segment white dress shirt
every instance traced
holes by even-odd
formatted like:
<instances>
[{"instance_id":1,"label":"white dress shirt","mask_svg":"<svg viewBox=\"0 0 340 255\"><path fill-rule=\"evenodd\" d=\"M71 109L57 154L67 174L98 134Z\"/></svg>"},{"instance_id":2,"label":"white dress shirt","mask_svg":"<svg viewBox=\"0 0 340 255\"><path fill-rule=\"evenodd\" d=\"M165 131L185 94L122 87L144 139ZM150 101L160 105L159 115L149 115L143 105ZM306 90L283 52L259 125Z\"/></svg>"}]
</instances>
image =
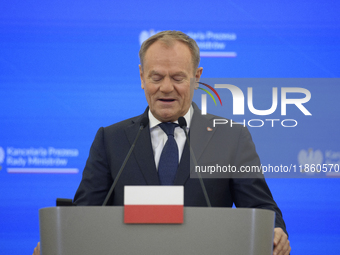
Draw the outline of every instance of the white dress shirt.
<instances>
[{"instance_id":1,"label":"white dress shirt","mask_svg":"<svg viewBox=\"0 0 340 255\"><path fill-rule=\"evenodd\" d=\"M153 115L150 110L149 110L148 114L151 140L156 168L158 171L158 166L161 154L164 146L168 138L167 134L158 126L161 122L153 116ZM179 126L175 128L174 132L174 136L175 140L177 143L179 155L179 163L181 158L182 154L186 141L186 137L184 131ZM194 111L192 106L191 105L187 113L183 116L185 119L187 123L187 132L189 132L190 125L192 116ZM173 122L178 124L178 121Z\"/></svg>"}]
</instances>

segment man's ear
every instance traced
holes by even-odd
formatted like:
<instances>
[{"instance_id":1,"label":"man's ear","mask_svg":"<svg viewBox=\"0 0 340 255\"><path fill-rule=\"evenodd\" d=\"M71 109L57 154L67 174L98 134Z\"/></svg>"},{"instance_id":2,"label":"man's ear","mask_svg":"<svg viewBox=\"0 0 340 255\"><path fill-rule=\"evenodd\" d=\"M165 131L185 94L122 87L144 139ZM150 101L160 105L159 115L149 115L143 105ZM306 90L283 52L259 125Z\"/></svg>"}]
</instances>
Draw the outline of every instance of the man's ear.
<instances>
[{"instance_id":1,"label":"man's ear","mask_svg":"<svg viewBox=\"0 0 340 255\"><path fill-rule=\"evenodd\" d=\"M143 74L142 66L140 64L139 66L140 76L141 84L141 88L144 89Z\"/></svg>"},{"instance_id":2,"label":"man's ear","mask_svg":"<svg viewBox=\"0 0 340 255\"><path fill-rule=\"evenodd\" d=\"M202 74L203 71L203 67L198 67L200 68L197 68L195 75L195 82L194 89L197 89L199 87L199 83L198 83Z\"/></svg>"}]
</instances>

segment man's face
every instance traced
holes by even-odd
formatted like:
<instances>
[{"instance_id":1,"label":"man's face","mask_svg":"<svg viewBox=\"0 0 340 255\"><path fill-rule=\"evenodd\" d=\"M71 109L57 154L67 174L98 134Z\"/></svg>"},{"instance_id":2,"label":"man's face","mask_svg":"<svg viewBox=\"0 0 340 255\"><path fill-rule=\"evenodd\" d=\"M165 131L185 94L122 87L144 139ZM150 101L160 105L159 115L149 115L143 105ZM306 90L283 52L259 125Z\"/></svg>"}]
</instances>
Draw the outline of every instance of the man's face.
<instances>
[{"instance_id":1,"label":"man's face","mask_svg":"<svg viewBox=\"0 0 340 255\"><path fill-rule=\"evenodd\" d=\"M194 77L198 81L202 73L202 67L194 71L193 66L191 53L187 45L176 40L171 46L166 46L162 41L156 41L147 50L144 58L143 71L141 65L140 67L141 86L144 91L150 110L157 119L162 122L172 122L178 120L179 117L185 115L189 109L192 100L194 89L194 83L190 83L190 79Z\"/></svg>"}]
</instances>

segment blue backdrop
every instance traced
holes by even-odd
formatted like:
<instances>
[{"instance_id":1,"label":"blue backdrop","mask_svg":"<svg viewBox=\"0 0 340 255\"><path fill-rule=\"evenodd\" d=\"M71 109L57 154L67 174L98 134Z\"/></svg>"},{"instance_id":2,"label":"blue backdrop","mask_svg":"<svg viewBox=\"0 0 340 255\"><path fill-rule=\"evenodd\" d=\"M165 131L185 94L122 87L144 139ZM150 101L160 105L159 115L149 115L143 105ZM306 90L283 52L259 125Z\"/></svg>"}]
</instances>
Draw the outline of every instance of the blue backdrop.
<instances>
[{"instance_id":1,"label":"blue backdrop","mask_svg":"<svg viewBox=\"0 0 340 255\"><path fill-rule=\"evenodd\" d=\"M248 0L238 1L137 1L18 1L1 1L0 26L0 238L1 254L30 254L39 239L38 209L43 207L54 206L56 197L67 197L72 198L79 184L90 146L98 128L140 114L147 105L143 91L140 87L138 64L138 51L142 40L160 30L174 29L188 33L198 41L202 55L203 77L266 78L339 78L340 38L340 3L336 1L252 1ZM292 254L339 254L340 183L338 178L269 178L268 183L276 201L283 212L293 249ZM339 108L338 98L340 87L335 84L319 84L308 88L313 96L306 106L313 116L298 116L299 126L289 129L250 128L259 154L263 162L299 164L299 153L304 150L313 162L318 162L316 155L322 155L323 162L340 164L339 130ZM254 86L254 96L268 102L263 109L270 108L271 96L270 91ZM208 109L214 109L209 101ZM201 94L196 94L198 101Z\"/></svg>"}]
</instances>

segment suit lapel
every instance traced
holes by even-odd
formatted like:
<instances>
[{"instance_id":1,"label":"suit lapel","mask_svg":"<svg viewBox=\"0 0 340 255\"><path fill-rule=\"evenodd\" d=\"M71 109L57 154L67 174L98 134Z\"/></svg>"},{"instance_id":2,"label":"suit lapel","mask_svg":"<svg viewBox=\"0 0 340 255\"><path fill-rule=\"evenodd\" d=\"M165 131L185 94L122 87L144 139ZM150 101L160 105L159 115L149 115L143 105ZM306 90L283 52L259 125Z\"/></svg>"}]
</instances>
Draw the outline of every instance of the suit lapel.
<instances>
[{"instance_id":1,"label":"suit lapel","mask_svg":"<svg viewBox=\"0 0 340 255\"><path fill-rule=\"evenodd\" d=\"M190 143L197 161L198 163L200 158L207 146L215 131L215 130L212 126L211 118L212 119L211 115L202 116L200 110L195 103L191 103L193 104L194 112L191 123L190 128L189 135ZM194 164L190 156L190 152L189 148L186 143L184 148L183 153L179 167L177 173L174 184L177 185L184 185L190 176L190 171L193 171L194 167Z\"/></svg>"},{"instance_id":2,"label":"suit lapel","mask_svg":"<svg viewBox=\"0 0 340 255\"><path fill-rule=\"evenodd\" d=\"M153 152L150 135L149 125L147 125L142 131L134 149L133 154L142 173L147 184L150 185L159 185L159 181L158 176L155 165ZM130 145L133 143L138 132L140 126L140 122L143 117L147 117L148 113L148 107L145 112L140 116L131 125L126 128L125 132L129 141Z\"/></svg>"},{"instance_id":3,"label":"suit lapel","mask_svg":"<svg viewBox=\"0 0 340 255\"><path fill-rule=\"evenodd\" d=\"M215 132L215 128L212 127L213 123L212 122L213 116L208 114L209 115L201 115L201 112L199 108L193 102L194 110L194 114L191 125L190 132L190 141L196 158L198 163L204 151L205 151L208 144L213 136Z\"/></svg>"}]
</instances>

